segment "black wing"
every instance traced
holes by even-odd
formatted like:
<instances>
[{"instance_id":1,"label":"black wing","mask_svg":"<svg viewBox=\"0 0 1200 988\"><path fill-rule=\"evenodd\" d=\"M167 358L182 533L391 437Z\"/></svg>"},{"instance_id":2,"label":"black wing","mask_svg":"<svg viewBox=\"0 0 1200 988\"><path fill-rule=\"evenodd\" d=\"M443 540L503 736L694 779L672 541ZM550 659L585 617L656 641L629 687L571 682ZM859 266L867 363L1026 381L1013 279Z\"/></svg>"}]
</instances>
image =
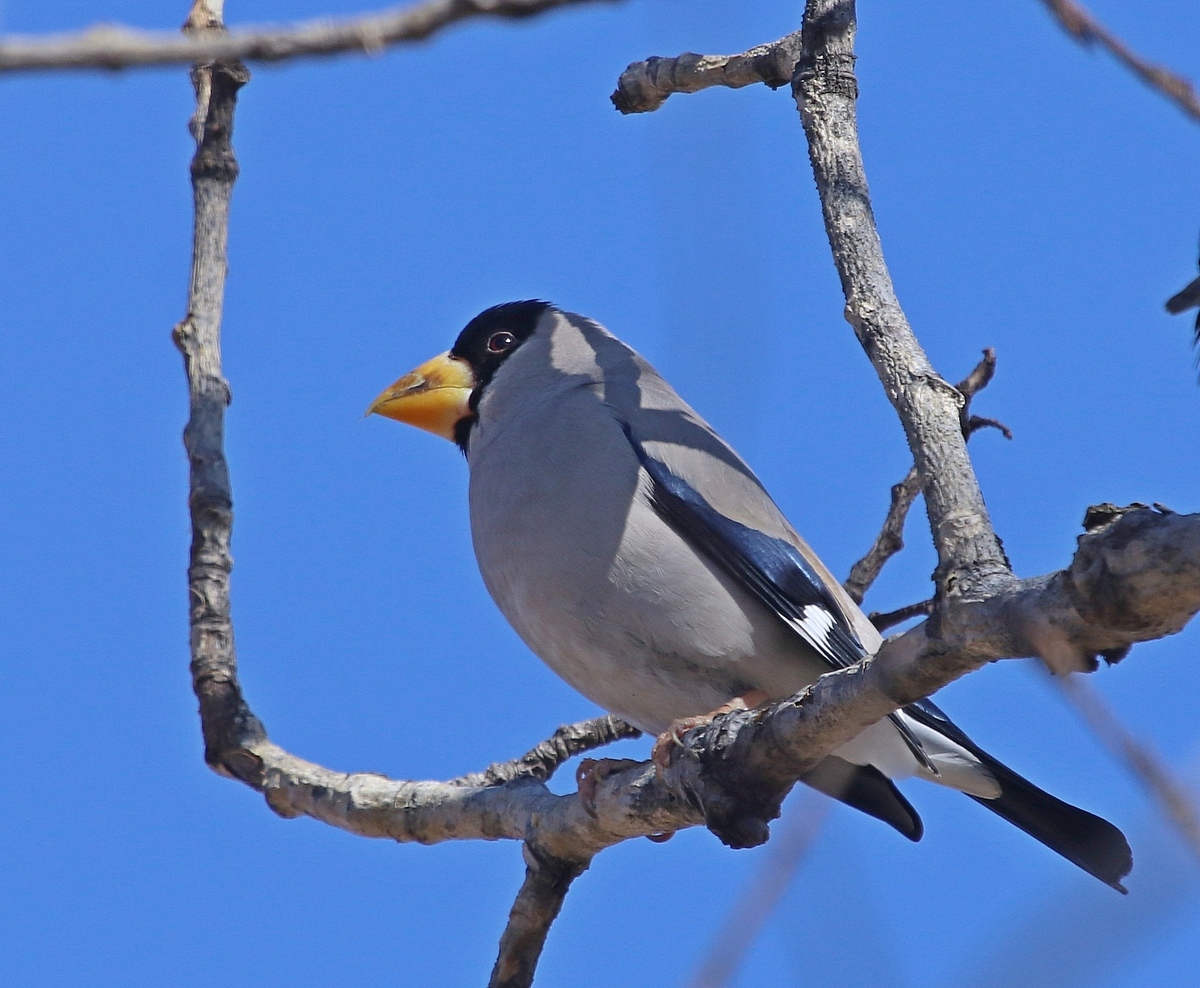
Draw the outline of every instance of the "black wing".
<instances>
[{"instance_id":1,"label":"black wing","mask_svg":"<svg viewBox=\"0 0 1200 988\"><path fill-rule=\"evenodd\" d=\"M833 668L843 668L866 656L866 650L818 573L794 546L734 521L713 508L697 490L644 450L624 425L625 434L652 482L651 502L660 515L701 552L714 561L785 622ZM905 707L906 716L953 741L975 756L1001 787L1001 795L993 799L971 797L1115 889L1125 891L1120 881L1132 868L1132 855L1122 832L1107 821L1049 795L989 755L964 734L932 701L925 699ZM854 766L830 755L805 779L810 785L887 822L914 841L920 839L922 829L919 817L891 782L870 766ZM916 757L933 775L938 773L918 741L895 713L890 718Z\"/></svg>"},{"instance_id":2,"label":"black wing","mask_svg":"<svg viewBox=\"0 0 1200 988\"><path fill-rule=\"evenodd\" d=\"M868 654L819 574L793 545L732 520L712 507L697 490L654 457L633 437L628 424L621 423L626 436L652 483L650 499L655 510L695 547L719 565L797 633L833 669L846 668ZM921 745L901 719L895 713L889 717L916 758L930 773L939 774Z\"/></svg>"}]
</instances>

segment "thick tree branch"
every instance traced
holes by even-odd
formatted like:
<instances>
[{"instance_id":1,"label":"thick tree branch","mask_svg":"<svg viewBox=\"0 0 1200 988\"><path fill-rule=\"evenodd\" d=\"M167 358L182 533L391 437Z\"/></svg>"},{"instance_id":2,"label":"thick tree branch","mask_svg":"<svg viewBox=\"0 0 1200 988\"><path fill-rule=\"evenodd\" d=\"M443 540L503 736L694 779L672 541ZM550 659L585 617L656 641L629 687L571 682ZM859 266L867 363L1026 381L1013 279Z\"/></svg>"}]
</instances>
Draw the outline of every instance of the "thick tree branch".
<instances>
[{"instance_id":1,"label":"thick tree branch","mask_svg":"<svg viewBox=\"0 0 1200 988\"><path fill-rule=\"evenodd\" d=\"M754 711L730 713L686 735L662 781L649 763L605 777L598 785L592 816L575 795L556 796L534 777L494 786L390 780L375 774L344 775L304 761L263 740L249 742L234 763L255 768L239 776L265 794L270 805L284 817L309 816L359 835L422 843L461 839L534 839L541 853L557 860L579 862L620 841L707 823L726 843L746 847L766 840L766 826L795 780L825 755L885 715L996 659L1053 654L1070 666L1092 668L1096 654L1116 659L1133 643L1178 632L1200 607L1200 515L1180 515L1139 508L1114 516L1082 537L1069 569L1022 582L983 602L956 601L950 622L954 637L931 638L926 623L888 641L875 658L826 676L798 696Z\"/></svg>"},{"instance_id":2,"label":"thick tree branch","mask_svg":"<svg viewBox=\"0 0 1200 988\"><path fill-rule=\"evenodd\" d=\"M965 674L1001 658L1040 656L1059 671L1095 669L1097 655L1116 662L1133 643L1178 632L1200 608L1200 515L1179 515L1136 507L1081 537L1072 566L1061 572L1016 583L982 601L948 600L937 638L927 622L887 641L875 657L824 677L796 697L756 710L725 715L686 734L667 773L667 781L705 809L709 828L734 847L760 843L792 781L813 767L815 761L891 712L932 693Z\"/></svg>"},{"instance_id":3,"label":"thick tree branch","mask_svg":"<svg viewBox=\"0 0 1200 988\"><path fill-rule=\"evenodd\" d=\"M427 0L421 3L342 20L322 19L293 24L247 28L220 34L196 35L182 38L170 32L141 31L121 26L103 25L82 32L49 36L0 36L0 73L41 70L119 69L233 59L274 62L299 58L354 53L374 54L392 45L420 41L456 22L473 17L526 18L559 7L601 0Z\"/></svg>"},{"instance_id":4,"label":"thick tree branch","mask_svg":"<svg viewBox=\"0 0 1200 988\"><path fill-rule=\"evenodd\" d=\"M737 55L702 55L687 53L671 58L654 57L629 65L619 78L617 88L609 99L622 114L648 112L658 109L672 93L690 93L717 86L739 88L761 82L774 89L790 83L800 52L801 32L795 32L773 43L757 47Z\"/></svg>"},{"instance_id":5,"label":"thick tree branch","mask_svg":"<svg viewBox=\"0 0 1200 988\"><path fill-rule=\"evenodd\" d=\"M1100 45L1148 85L1169 99L1194 120L1200 122L1200 101L1190 81L1176 73L1147 61L1133 51L1118 37L1106 28L1085 8L1072 0L1041 0L1063 29L1085 47Z\"/></svg>"}]
</instances>

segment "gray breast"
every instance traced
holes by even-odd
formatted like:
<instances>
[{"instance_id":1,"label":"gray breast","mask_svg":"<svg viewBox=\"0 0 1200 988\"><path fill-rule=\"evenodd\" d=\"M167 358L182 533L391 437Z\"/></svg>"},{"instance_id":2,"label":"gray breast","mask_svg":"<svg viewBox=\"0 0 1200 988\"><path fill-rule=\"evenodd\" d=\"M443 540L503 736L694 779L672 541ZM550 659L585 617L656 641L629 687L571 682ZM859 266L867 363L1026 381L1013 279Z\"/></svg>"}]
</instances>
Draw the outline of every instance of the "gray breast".
<instances>
[{"instance_id":1,"label":"gray breast","mask_svg":"<svg viewBox=\"0 0 1200 988\"><path fill-rule=\"evenodd\" d=\"M690 546L658 516L645 497L647 480L605 393L604 380L580 361L565 368L527 344L533 352L518 351L489 387L469 449L471 530L483 579L500 609L529 647L577 689L599 705L650 731L661 732L675 719L707 712L752 687L785 696L818 676L822 665L784 625Z\"/></svg>"}]
</instances>

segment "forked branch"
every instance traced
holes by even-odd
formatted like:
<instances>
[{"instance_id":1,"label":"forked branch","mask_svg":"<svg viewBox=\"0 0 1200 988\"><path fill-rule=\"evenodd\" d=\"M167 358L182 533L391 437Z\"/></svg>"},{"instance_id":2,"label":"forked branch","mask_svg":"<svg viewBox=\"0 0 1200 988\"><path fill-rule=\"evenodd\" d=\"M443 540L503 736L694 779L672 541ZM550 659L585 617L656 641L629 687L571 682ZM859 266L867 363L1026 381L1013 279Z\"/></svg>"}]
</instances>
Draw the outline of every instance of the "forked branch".
<instances>
[{"instance_id":1,"label":"forked branch","mask_svg":"<svg viewBox=\"0 0 1200 988\"><path fill-rule=\"evenodd\" d=\"M936 618L888 641L875 657L825 677L795 697L753 711L728 714L687 734L662 776L646 763L602 777L590 802L549 792L543 781L567 757L633 731L608 717L563 731L519 760L447 782L395 781L369 773L343 774L300 759L271 743L238 686L229 593L232 496L223 449L224 412L230 395L221 370L220 331L229 205L237 169L231 141L236 94L248 76L239 62L219 61L196 65L195 240L189 311L174 333L185 360L191 403L186 433L193 537L189 574L192 668L210 766L262 792L271 808L284 817L309 816L359 835L422 843L468 839L523 841L528 871L501 944L492 985L528 986L548 929L571 882L600 850L625 840L704 824L732 847L763 843L783 797L798 777L833 750L887 714L998 658L1041 655L1065 668L1092 666L1097 653L1115 658L1132 644L1178 631L1200 607L1200 518L1145 509L1114 512L1080 539L1079 551L1066 571L1033 580L1015 580L991 529L965 449L964 396L934 373L907 325L891 287L871 212L854 123L853 3L810 0L805 16L804 51L794 82L850 319L903 421L925 489L939 560ZM196 33L219 30L220 0L198 0L189 25Z\"/></svg>"},{"instance_id":2,"label":"forked branch","mask_svg":"<svg viewBox=\"0 0 1200 988\"><path fill-rule=\"evenodd\" d=\"M914 465L902 481L892 487L890 506L880 533L866 555L856 562L843 586L854 601L861 604L868 589L878 577L887 561L904 548L903 533L908 513L921 489L920 478ZM970 410L972 400L993 378L996 365L995 351L989 348L984 351L982 360L957 387L964 400L958 416L964 437L968 439L977 431L988 427L998 429L1008 440L1012 438L1011 431L998 420L973 415ZM930 614L933 601L926 601L886 614L871 613L870 618L880 630L922 614Z\"/></svg>"}]
</instances>

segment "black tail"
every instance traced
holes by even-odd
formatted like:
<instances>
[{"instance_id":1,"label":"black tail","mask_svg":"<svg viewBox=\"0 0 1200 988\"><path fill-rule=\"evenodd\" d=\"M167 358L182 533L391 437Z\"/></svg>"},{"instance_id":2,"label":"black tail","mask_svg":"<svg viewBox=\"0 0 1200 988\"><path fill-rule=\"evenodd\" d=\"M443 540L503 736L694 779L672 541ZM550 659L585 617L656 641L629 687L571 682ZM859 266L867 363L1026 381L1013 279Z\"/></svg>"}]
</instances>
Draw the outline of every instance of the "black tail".
<instances>
[{"instance_id":1,"label":"black tail","mask_svg":"<svg viewBox=\"0 0 1200 988\"><path fill-rule=\"evenodd\" d=\"M1124 834L1108 821L1060 800L1039 788L991 756L972 741L931 701L923 700L905 708L906 715L943 734L975 755L1000 786L1001 794L996 799L972 798L1101 881L1122 893L1128 893L1120 881L1133 869L1132 853Z\"/></svg>"},{"instance_id":2,"label":"black tail","mask_svg":"<svg viewBox=\"0 0 1200 988\"><path fill-rule=\"evenodd\" d=\"M922 822L916 811L887 777L875 767L854 765L836 756L831 755L825 757L815 768L800 778L804 783L825 794L888 824L912 841L920 841L924 831Z\"/></svg>"},{"instance_id":3,"label":"black tail","mask_svg":"<svg viewBox=\"0 0 1200 988\"><path fill-rule=\"evenodd\" d=\"M1002 793L996 799L972 798L1101 881L1123 894L1128 891L1119 881L1132 871L1132 852L1124 835L1117 827L1101 818L1060 800L1039 788L977 748L975 753L1000 785Z\"/></svg>"}]
</instances>

